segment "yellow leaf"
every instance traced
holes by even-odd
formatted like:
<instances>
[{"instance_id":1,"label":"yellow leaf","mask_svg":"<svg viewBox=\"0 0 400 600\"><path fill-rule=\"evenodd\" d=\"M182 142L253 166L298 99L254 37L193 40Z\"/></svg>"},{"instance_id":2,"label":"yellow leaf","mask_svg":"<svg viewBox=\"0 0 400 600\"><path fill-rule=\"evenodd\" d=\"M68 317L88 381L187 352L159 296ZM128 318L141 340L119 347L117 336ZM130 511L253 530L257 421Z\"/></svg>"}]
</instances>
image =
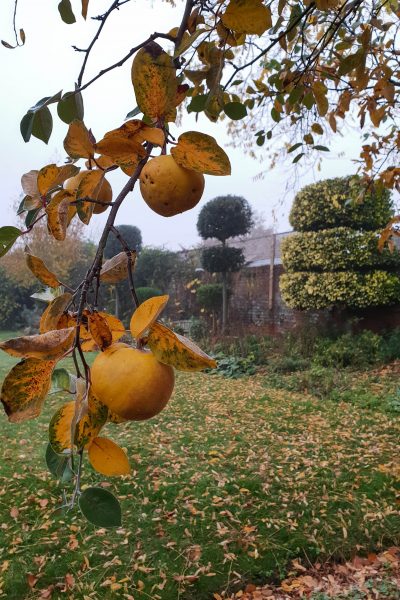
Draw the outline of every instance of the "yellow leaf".
<instances>
[{"instance_id":1,"label":"yellow leaf","mask_svg":"<svg viewBox=\"0 0 400 600\"><path fill-rule=\"evenodd\" d=\"M111 158L117 165L125 167L136 167L142 158L147 155L144 148L140 143L133 139L128 139L124 137L111 136L103 138L96 146L96 151Z\"/></svg>"},{"instance_id":2,"label":"yellow leaf","mask_svg":"<svg viewBox=\"0 0 400 600\"><path fill-rule=\"evenodd\" d=\"M130 323L130 327L131 333L134 338L140 338L143 334L157 319L166 305L169 299L168 294L163 296L159 296L153 297L140 304L133 314Z\"/></svg>"},{"instance_id":3,"label":"yellow leaf","mask_svg":"<svg viewBox=\"0 0 400 600\"><path fill-rule=\"evenodd\" d=\"M130 473L130 465L126 453L117 444L106 438L97 437L93 440L88 449L88 456L90 463L95 470L100 473L107 476L126 475Z\"/></svg>"},{"instance_id":4,"label":"yellow leaf","mask_svg":"<svg viewBox=\"0 0 400 600\"><path fill-rule=\"evenodd\" d=\"M154 42L150 42L136 54L132 66L132 81L137 103L141 111L148 117L155 120L164 120L166 116L175 113L175 102L176 92L178 84L175 66L172 57L163 50L160 45Z\"/></svg>"},{"instance_id":5,"label":"yellow leaf","mask_svg":"<svg viewBox=\"0 0 400 600\"><path fill-rule=\"evenodd\" d=\"M157 127L152 127L148 125L143 121L138 119L133 119L126 122L120 127L106 133L103 140L114 137L117 138L125 138L140 143L148 142L154 145L163 146L165 142L165 135L163 130ZM142 147L140 157L143 158L146 153Z\"/></svg>"},{"instance_id":6,"label":"yellow leaf","mask_svg":"<svg viewBox=\"0 0 400 600\"><path fill-rule=\"evenodd\" d=\"M59 287L60 283L56 276L48 269L43 261L39 258L33 255L29 252L28 248L25 248L25 255L26 263L28 267L35 276L38 279L45 285L54 288Z\"/></svg>"},{"instance_id":7,"label":"yellow leaf","mask_svg":"<svg viewBox=\"0 0 400 600\"><path fill-rule=\"evenodd\" d=\"M53 330L58 329L58 324L65 310L71 301L73 296L67 292L52 300L49 304L41 316L39 329L40 333L44 333Z\"/></svg>"},{"instance_id":8,"label":"yellow leaf","mask_svg":"<svg viewBox=\"0 0 400 600\"><path fill-rule=\"evenodd\" d=\"M60 407L53 416L49 424L49 441L54 451L59 454L63 453L66 450L72 450L71 435L71 428L73 419L75 412L75 401L71 401Z\"/></svg>"},{"instance_id":9,"label":"yellow leaf","mask_svg":"<svg viewBox=\"0 0 400 600\"><path fill-rule=\"evenodd\" d=\"M113 340L111 330L106 320L99 313L95 312L95 313L88 315L88 325L90 333L98 347L102 350L110 346Z\"/></svg>"},{"instance_id":10,"label":"yellow leaf","mask_svg":"<svg viewBox=\"0 0 400 600\"><path fill-rule=\"evenodd\" d=\"M271 10L263 4L262 0L230 0L225 12L221 17L222 22L227 28L239 33L262 35L267 29L272 28Z\"/></svg>"},{"instance_id":11,"label":"yellow leaf","mask_svg":"<svg viewBox=\"0 0 400 600\"><path fill-rule=\"evenodd\" d=\"M84 123L78 120L75 120L70 123L67 135L64 141L64 147L68 155L73 159L86 158L92 158L95 153L94 144L95 142L91 133L87 129Z\"/></svg>"},{"instance_id":12,"label":"yellow leaf","mask_svg":"<svg viewBox=\"0 0 400 600\"><path fill-rule=\"evenodd\" d=\"M76 427L74 441L75 445L79 448L85 447L93 441L98 435L100 431L107 421L109 412L108 407L95 397L90 388L89 390L88 401L88 413L80 419Z\"/></svg>"},{"instance_id":13,"label":"yellow leaf","mask_svg":"<svg viewBox=\"0 0 400 600\"><path fill-rule=\"evenodd\" d=\"M93 170L87 172L80 181L75 195L76 201L83 200L77 206L77 210L79 217L83 223L88 224L94 211L95 203L89 201L85 202L84 199L87 198L97 200L104 178L104 172L101 170Z\"/></svg>"},{"instance_id":14,"label":"yellow leaf","mask_svg":"<svg viewBox=\"0 0 400 600\"><path fill-rule=\"evenodd\" d=\"M80 168L70 164L59 167L55 164L49 164L38 171L37 180L39 195L44 196L52 190L63 184L65 180L76 175L80 172Z\"/></svg>"},{"instance_id":15,"label":"yellow leaf","mask_svg":"<svg viewBox=\"0 0 400 600\"><path fill-rule=\"evenodd\" d=\"M73 204L71 207L71 203L75 198L74 194L66 190L61 190L55 194L46 208L48 228L50 232L57 241L64 241L66 236L66 231L69 224L71 215L75 214L76 208Z\"/></svg>"},{"instance_id":16,"label":"yellow leaf","mask_svg":"<svg viewBox=\"0 0 400 600\"><path fill-rule=\"evenodd\" d=\"M107 313L103 312L97 313L105 320L112 333L112 341L115 342L119 340L126 332L124 324L116 317Z\"/></svg>"},{"instance_id":17,"label":"yellow leaf","mask_svg":"<svg viewBox=\"0 0 400 600\"><path fill-rule=\"evenodd\" d=\"M329 107L329 103L327 97L327 87L322 81L318 80L312 84L312 90L317 106L319 114L323 117L327 112Z\"/></svg>"},{"instance_id":18,"label":"yellow leaf","mask_svg":"<svg viewBox=\"0 0 400 600\"><path fill-rule=\"evenodd\" d=\"M115 424L119 424L127 422L127 420L120 416L110 410L108 412L108 422L111 422Z\"/></svg>"},{"instance_id":19,"label":"yellow leaf","mask_svg":"<svg viewBox=\"0 0 400 600\"><path fill-rule=\"evenodd\" d=\"M125 252L121 252L105 262L102 267L100 274L100 280L104 283L116 283L128 277L128 257ZM132 267L133 269L136 259L136 252L130 252L131 260Z\"/></svg>"},{"instance_id":20,"label":"yellow leaf","mask_svg":"<svg viewBox=\"0 0 400 600\"><path fill-rule=\"evenodd\" d=\"M170 365L179 370L186 371L199 371L208 368L215 368L217 365L216 361L206 354L195 344L190 340L185 337L175 333L166 326L159 323L154 323L151 328L148 338L148 345L155 356L160 362Z\"/></svg>"},{"instance_id":21,"label":"yellow leaf","mask_svg":"<svg viewBox=\"0 0 400 600\"><path fill-rule=\"evenodd\" d=\"M43 334L28 336L24 336L0 342L0 348L12 356L31 358L35 358L48 361L58 360L71 350L74 341L75 333L75 328L69 328L50 331Z\"/></svg>"},{"instance_id":22,"label":"yellow leaf","mask_svg":"<svg viewBox=\"0 0 400 600\"><path fill-rule=\"evenodd\" d=\"M109 157L104 155L91 160L87 160L85 164L86 168L91 168L93 163L94 162L96 166L100 169L105 170L115 165L114 161Z\"/></svg>"},{"instance_id":23,"label":"yellow leaf","mask_svg":"<svg viewBox=\"0 0 400 600\"><path fill-rule=\"evenodd\" d=\"M171 149L171 153L176 162L182 167L206 174L213 175L230 175L231 169L229 158L222 148L218 145L215 139L209 135L194 131L188 131L179 136L177 145Z\"/></svg>"},{"instance_id":24,"label":"yellow leaf","mask_svg":"<svg viewBox=\"0 0 400 600\"><path fill-rule=\"evenodd\" d=\"M40 414L44 400L50 388L51 382L51 375L56 361L46 361L33 358L29 358L18 363L13 367L4 380L1 392L1 399L6 413L10 422L16 423L35 418Z\"/></svg>"}]
</instances>

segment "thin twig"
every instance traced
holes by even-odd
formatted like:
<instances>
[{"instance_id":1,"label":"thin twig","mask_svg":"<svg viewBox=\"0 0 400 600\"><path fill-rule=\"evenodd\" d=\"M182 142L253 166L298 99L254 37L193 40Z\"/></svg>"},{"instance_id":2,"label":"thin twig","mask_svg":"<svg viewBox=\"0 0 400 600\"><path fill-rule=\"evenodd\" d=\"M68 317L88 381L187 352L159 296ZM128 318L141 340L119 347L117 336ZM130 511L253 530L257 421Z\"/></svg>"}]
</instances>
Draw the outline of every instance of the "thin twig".
<instances>
[{"instance_id":1,"label":"thin twig","mask_svg":"<svg viewBox=\"0 0 400 600\"><path fill-rule=\"evenodd\" d=\"M132 253L133 251L126 242L123 237L115 226L112 226L111 230L120 243L125 252L127 256L127 260L128 274L129 281L131 294L135 304L136 308L138 307L140 303L137 295L134 283L133 274L133 268ZM134 251L136 252L136 248Z\"/></svg>"}]
</instances>

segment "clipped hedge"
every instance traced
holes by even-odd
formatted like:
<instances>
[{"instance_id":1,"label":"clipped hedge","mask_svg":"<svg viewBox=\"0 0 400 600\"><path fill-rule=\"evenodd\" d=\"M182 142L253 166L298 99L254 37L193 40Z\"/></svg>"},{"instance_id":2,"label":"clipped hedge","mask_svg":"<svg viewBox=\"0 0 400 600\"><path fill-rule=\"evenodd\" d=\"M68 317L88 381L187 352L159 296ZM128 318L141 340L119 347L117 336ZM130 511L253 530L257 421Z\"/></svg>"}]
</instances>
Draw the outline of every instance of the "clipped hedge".
<instances>
[{"instance_id":1,"label":"clipped hedge","mask_svg":"<svg viewBox=\"0 0 400 600\"><path fill-rule=\"evenodd\" d=\"M242 249L234 247L222 246L212 246L214 247L205 248L202 253L201 258L201 262L204 269L210 273L214 273L235 272L240 270L245 262L245 258Z\"/></svg>"},{"instance_id":2,"label":"clipped hedge","mask_svg":"<svg viewBox=\"0 0 400 600\"><path fill-rule=\"evenodd\" d=\"M353 176L338 178L328 179L304 187L296 196L293 203L289 218L290 223L296 231L314 231L337 227L351 227L355 229L375 231L382 228L387 224L393 213L390 191L384 189L366 190L363 186L361 179ZM365 190L364 197L359 199Z\"/></svg>"},{"instance_id":3,"label":"clipped hedge","mask_svg":"<svg viewBox=\"0 0 400 600\"><path fill-rule=\"evenodd\" d=\"M399 275L380 270L375 270L367 273L347 272L322 272L318 273L300 272L283 274L280 279L280 289L282 297L289 307L300 310L325 309L340 304L353 308L365 308L373 306L390 305L400 302L400 279Z\"/></svg>"},{"instance_id":4,"label":"clipped hedge","mask_svg":"<svg viewBox=\"0 0 400 600\"><path fill-rule=\"evenodd\" d=\"M299 271L331 271L360 270L380 267L393 268L400 265L400 253L396 250L392 253L387 247L380 253L378 246L379 232L369 232L355 231L349 228L342 227L322 230L315 232L309 232L297 233L282 240L281 245L281 254L284 266L288 272Z\"/></svg>"}]
</instances>

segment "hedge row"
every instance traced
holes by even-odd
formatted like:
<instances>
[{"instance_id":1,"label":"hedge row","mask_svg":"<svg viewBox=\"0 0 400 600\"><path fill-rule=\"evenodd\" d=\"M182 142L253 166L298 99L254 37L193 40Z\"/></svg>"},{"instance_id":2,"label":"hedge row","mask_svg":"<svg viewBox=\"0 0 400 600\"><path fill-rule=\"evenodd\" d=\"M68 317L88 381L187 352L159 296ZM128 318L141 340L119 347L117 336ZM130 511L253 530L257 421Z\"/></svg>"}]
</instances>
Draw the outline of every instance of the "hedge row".
<instances>
[{"instance_id":1,"label":"hedge row","mask_svg":"<svg viewBox=\"0 0 400 600\"><path fill-rule=\"evenodd\" d=\"M400 302L400 276L380 270L376 270L365 274L353 272L326 272L316 273L300 272L283 274L280 279L280 289L283 300L292 308L301 310L322 309L341 304L354 308L363 308L374 306L394 304Z\"/></svg>"},{"instance_id":2,"label":"hedge row","mask_svg":"<svg viewBox=\"0 0 400 600\"><path fill-rule=\"evenodd\" d=\"M293 203L289 218L290 223L296 231L316 231L320 229L339 227L350 227L357 229L374 231L382 228L387 224L393 213L390 191L385 189L365 190L360 179L354 176L340 178L328 179L304 187L296 196Z\"/></svg>"},{"instance_id":3,"label":"hedge row","mask_svg":"<svg viewBox=\"0 0 400 600\"><path fill-rule=\"evenodd\" d=\"M342 227L314 232L297 233L283 239L281 243L281 255L285 268L288 272L299 271L334 271L355 270L384 267L389 269L400 265L400 253L396 250L392 253L387 247L380 253L378 246L379 232L362 232Z\"/></svg>"}]
</instances>

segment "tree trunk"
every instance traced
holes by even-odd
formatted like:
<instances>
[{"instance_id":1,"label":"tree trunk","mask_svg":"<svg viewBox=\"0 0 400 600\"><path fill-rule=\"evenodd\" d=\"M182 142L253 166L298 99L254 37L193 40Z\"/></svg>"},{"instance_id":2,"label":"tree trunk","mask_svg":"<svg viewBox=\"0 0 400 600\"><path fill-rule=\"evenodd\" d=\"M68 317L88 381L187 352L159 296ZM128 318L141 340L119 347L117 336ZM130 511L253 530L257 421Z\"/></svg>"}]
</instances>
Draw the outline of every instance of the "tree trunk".
<instances>
[{"instance_id":1,"label":"tree trunk","mask_svg":"<svg viewBox=\"0 0 400 600\"><path fill-rule=\"evenodd\" d=\"M222 334L225 334L226 330L227 316L228 303L227 300L227 274L223 272L222 277Z\"/></svg>"},{"instance_id":2,"label":"tree trunk","mask_svg":"<svg viewBox=\"0 0 400 600\"><path fill-rule=\"evenodd\" d=\"M118 318L120 318L120 304L119 293L117 285L115 285L115 316Z\"/></svg>"}]
</instances>

